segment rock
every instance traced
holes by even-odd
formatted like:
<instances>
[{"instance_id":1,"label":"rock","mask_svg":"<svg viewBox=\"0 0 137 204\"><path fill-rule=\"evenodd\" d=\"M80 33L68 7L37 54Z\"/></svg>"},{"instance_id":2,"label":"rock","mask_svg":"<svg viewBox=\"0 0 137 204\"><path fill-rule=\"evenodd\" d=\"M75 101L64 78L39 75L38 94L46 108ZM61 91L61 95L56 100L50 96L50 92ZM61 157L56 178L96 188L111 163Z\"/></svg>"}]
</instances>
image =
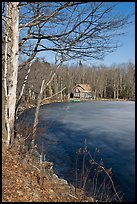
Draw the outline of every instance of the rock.
<instances>
[{"instance_id":1,"label":"rock","mask_svg":"<svg viewBox=\"0 0 137 204\"><path fill-rule=\"evenodd\" d=\"M59 179L59 183L62 184L68 185L67 184L69 183L67 181L63 179Z\"/></svg>"},{"instance_id":2,"label":"rock","mask_svg":"<svg viewBox=\"0 0 137 204\"><path fill-rule=\"evenodd\" d=\"M57 175L55 174L52 175L53 179L58 180L59 179Z\"/></svg>"},{"instance_id":3,"label":"rock","mask_svg":"<svg viewBox=\"0 0 137 204\"><path fill-rule=\"evenodd\" d=\"M53 167L53 163L51 162L44 161L43 164L44 167L50 169L54 168Z\"/></svg>"}]
</instances>

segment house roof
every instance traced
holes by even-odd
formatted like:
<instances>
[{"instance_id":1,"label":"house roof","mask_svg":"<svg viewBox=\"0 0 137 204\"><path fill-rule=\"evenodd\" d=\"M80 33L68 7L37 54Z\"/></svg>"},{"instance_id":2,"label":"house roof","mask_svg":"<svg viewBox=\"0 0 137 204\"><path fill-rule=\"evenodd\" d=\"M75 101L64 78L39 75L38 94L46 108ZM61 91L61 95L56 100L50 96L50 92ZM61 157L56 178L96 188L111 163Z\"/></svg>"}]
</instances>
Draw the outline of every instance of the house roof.
<instances>
[{"instance_id":1,"label":"house roof","mask_svg":"<svg viewBox=\"0 0 137 204\"><path fill-rule=\"evenodd\" d=\"M79 91L91 91L91 88L89 84L77 84L73 89L73 90L77 87L78 87L82 90Z\"/></svg>"}]
</instances>

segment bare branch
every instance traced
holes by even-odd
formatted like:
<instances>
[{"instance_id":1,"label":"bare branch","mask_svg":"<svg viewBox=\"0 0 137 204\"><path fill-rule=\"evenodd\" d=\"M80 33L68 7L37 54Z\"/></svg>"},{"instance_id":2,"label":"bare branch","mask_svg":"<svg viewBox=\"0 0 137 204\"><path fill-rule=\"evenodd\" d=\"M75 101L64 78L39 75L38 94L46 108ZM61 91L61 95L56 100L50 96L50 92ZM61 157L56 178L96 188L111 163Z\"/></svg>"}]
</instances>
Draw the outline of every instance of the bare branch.
<instances>
[{"instance_id":1,"label":"bare branch","mask_svg":"<svg viewBox=\"0 0 137 204\"><path fill-rule=\"evenodd\" d=\"M40 92L38 98L36 110L35 115L33 129L32 137L32 141L31 144L33 149L35 145L34 146L35 138L36 130L38 123L38 117L39 111L41 100L42 95L43 91L43 87L44 87L45 80L43 80L41 86Z\"/></svg>"},{"instance_id":2,"label":"bare branch","mask_svg":"<svg viewBox=\"0 0 137 204\"><path fill-rule=\"evenodd\" d=\"M20 25L20 32L21 30L22 29L26 27L29 27L33 25L32 23L37 20L42 16L42 14L36 17L37 18L31 19L33 20L29 22L24 25ZM38 24L38 23L37 22L37 24Z\"/></svg>"},{"instance_id":3,"label":"bare branch","mask_svg":"<svg viewBox=\"0 0 137 204\"><path fill-rule=\"evenodd\" d=\"M65 86L63 89L49 97L44 98L44 100L47 100L57 95L62 92L67 88Z\"/></svg>"},{"instance_id":4,"label":"bare branch","mask_svg":"<svg viewBox=\"0 0 137 204\"><path fill-rule=\"evenodd\" d=\"M19 68L21 68L25 66L30 62L33 60L37 53L37 51L40 41L40 40L39 38L36 44L32 54L29 59L28 59L23 63L19 65Z\"/></svg>"},{"instance_id":5,"label":"bare branch","mask_svg":"<svg viewBox=\"0 0 137 204\"><path fill-rule=\"evenodd\" d=\"M62 65L63 61L61 61L58 65L55 71L51 76L51 77L46 83L44 86L44 90L45 90L47 86L51 83L53 79L56 74L57 71L60 67Z\"/></svg>"},{"instance_id":6,"label":"bare branch","mask_svg":"<svg viewBox=\"0 0 137 204\"><path fill-rule=\"evenodd\" d=\"M44 17L45 16L41 14L41 15L34 19L33 18L32 22L28 22L30 23L23 25L25 24L21 24L19 27L20 29L24 27L28 27L35 26L40 23L38 22L32 23L33 21L37 20L38 17L39 19L42 15L44 18L40 21L43 22L47 22L50 18L55 16L59 11L63 9L69 5L69 1L68 3L66 3L62 6L53 12L50 16L46 17Z\"/></svg>"},{"instance_id":7,"label":"bare branch","mask_svg":"<svg viewBox=\"0 0 137 204\"><path fill-rule=\"evenodd\" d=\"M30 62L29 67L27 73L23 82L22 88L17 102L16 101L15 114L15 118L17 116L18 108L23 95L23 94L27 80L30 72L30 67L31 69L32 62Z\"/></svg>"}]
</instances>

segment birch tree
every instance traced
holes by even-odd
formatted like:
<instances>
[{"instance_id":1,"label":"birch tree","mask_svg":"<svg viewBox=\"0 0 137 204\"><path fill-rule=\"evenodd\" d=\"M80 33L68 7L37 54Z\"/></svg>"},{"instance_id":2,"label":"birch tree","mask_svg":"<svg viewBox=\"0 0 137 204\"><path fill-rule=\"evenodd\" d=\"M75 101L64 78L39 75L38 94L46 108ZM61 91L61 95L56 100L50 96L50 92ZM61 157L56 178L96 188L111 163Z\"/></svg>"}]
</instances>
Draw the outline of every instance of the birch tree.
<instances>
[{"instance_id":1,"label":"birch tree","mask_svg":"<svg viewBox=\"0 0 137 204\"><path fill-rule=\"evenodd\" d=\"M18 73L18 63L19 51L18 47L19 31L19 11L18 6L19 2L7 2L6 5L6 13L4 29L5 39L5 76L4 78L6 102L5 103L5 111L6 125L8 134L7 141L7 146L9 146L12 137L14 133L15 110L16 100L17 77Z\"/></svg>"}]
</instances>

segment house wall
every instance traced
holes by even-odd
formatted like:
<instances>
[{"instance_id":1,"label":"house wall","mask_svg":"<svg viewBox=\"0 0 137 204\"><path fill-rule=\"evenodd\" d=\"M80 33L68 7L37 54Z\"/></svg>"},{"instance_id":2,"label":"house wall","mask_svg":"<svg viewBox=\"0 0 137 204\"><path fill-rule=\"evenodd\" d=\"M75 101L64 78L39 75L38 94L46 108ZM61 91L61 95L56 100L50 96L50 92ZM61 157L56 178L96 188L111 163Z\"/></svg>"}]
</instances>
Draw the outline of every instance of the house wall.
<instances>
[{"instance_id":1,"label":"house wall","mask_svg":"<svg viewBox=\"0 0 137 204\"><path fill-rule=\"evenodd\" d=\"M92 97L91 92L92 91L82 91L84 90L80 87L76 87L73 89L74 97L75 98L91 98Z\"/></svg>"},{"instance_id":2,"label":"house wall","mask_svg":"<svg viewBox=\"0 0 137 204\"><path fill-rule=\"evenodd\" d=\"M80 93L78 92L74 92L74 98L80 98Z\"/></svg>"},{"instance_id":3,"label":"house wall","mask_svg":"<svg viewBox=\"0 0 137 204\"><path fill-rule=\"evenodd\" d=\"M74 94L75 99L76 98L80 98L80 91L78 87L73 90Z\"/></svg>"},{"instance_id":4,"label":"house wall","mask_svg":"<svg viewBox=\"0 0 137 204\"><path fill-rule=\"evenodd\" d=\"M91 98L92 97L91 92L86 93L88 92L74 92L74 98Z\"/></svg>"},{"instance_id":5,"label":"house wall","mask_svg":"<svg viewBox=\"0 0 137 204\"><path fill-rule=\"evenodd\" d=\"M80 93L80 98L85 98L85 93L83 92Z\"/></svg>"}]
</instances>

